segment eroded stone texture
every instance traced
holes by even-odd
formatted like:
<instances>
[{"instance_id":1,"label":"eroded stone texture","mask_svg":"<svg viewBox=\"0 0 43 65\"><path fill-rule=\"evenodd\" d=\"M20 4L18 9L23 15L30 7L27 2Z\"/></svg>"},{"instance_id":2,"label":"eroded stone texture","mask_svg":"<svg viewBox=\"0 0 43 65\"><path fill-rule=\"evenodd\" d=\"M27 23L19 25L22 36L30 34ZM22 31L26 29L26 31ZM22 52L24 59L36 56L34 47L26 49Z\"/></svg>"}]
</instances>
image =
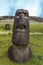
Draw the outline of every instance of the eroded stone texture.
<instances>
[{"instance_id":1,"label":"eroded stone texture","mask_svg":"<svg viewBox=\"0 0 43 65\"><path fill-rule=\"evenodd\" d=\"M5 26L5 30L10 30L10 24L6 24Z\"/></svg>"},{"instance_id":2,"label":"eroded stone texture","mask_svg":"<svg viewBox=\"0 0 43 65\"><path fill-rule=\"evenodd\" d=\"M31 50L26 46L19 46L15 45L17 46L13 47L13 56L16 62L23 62L29 60L31 55Z\"/></svg>"},{"instance_id":3,"label":"eroded stone texture","mask_svg":"<svg viewBox=\"0 0 43 65\"><path fill-rule=\"evenodd\" d=\"M15 15L14 25L13 29L13 33L12 42L15 44L23 45L27 45L29 42L29 18L28 11L26 10L17 10L16 14Z\"/></svg>"},{"instance_id":4,"label":"eroded stone texture","mask_svg":"<svg viewBox=\"0 0 43 65\"><path fill-rule=\"evenodd\" d=\"M17 9L15 16L14 24L13 27L14 25L13 30L13 34L12 38L13 46L9 48L8 54L10 59L12 60L20 63L20 62L24 62L30 59L32 55L31 49L28 47L29 41L29 18L28 11L27 10L19 9L18 11Z\"/></svg>"}]
</instances>

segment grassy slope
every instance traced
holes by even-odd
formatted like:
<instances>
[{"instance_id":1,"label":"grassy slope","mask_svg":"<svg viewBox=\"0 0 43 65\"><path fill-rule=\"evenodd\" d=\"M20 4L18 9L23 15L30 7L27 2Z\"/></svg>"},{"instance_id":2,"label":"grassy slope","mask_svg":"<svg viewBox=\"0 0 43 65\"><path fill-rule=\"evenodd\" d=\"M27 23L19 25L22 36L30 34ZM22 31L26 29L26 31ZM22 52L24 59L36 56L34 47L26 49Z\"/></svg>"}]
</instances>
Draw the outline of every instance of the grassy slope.
<instances>
[{"instance_id":1,"label":"grassy slope","mask_svg":"<svg viewBox=\"0 0 43 65\"><path fill-rule=\"evenodd\" d=\"M30 32L42 32L43 34L43 23L38 24L40 23L36 24L30 24Z\"/></svg>"},{"instance_id":2,"label":"grassy slope","mask_svg":"<svg viewBox=\"0 0 43 65\"><path fill-rule=\"evenodd\" d=\"M7 30L5 30L5 24L0 24L0 31L6 31L7 33ZM8 31L12 30L13 26L14 25L10 24L10 30L8 30Z\"/></svg>"},{"instance_id":3,"label":"grassy slope","mask_svg":"<svg viewBox=\"0 0 43 65\"><path fill-rule=\"evenodd\" d=\"M31 47L33 55L30 61L27 62L22 64L16 63L11 62L9 59L7 54L8 52L9 47L12 45L11 38L12 40L12 35L8 35L10 34L6 35L0 35L0 65L43 65L43 57L38 58L39 54L41 56L43 56L43 35L38 36L40 35L33 35L35 36L31 35L30 38L30 42L29 46Z\"/></svg>"},{"instance_id":4,"label":"grassy slope","mask_svg":"<svg viewBox=\"0 0 43 65\"><path fill-rule=\"evenodd\" d=\"M30 23L30 32L42 32L43 34L43 23ZM6 31L5 28L5 24L0 24L0 31ZM10 24L11 29L12 31L13 25L13 24Z\"/></svg>"},{"instance_id":5,"label":"grassy slope","mask_svg":"<svg viewBox=\"0 0 43 65\"><path fill-rule=\"evenodd\" d=\"M30 42L29 46L31 47L33 55L30 61L29 61L25 63L20 63L22 64L16 63L14 62L13 64L13 62L9 60L8 55L7 55L9 47L12 45L11 38L12 40L12 35L10 34L6 35L0 35L0 65L43 65L43 35L30 35ZM43 24L30 24L30 31L33 32L43 32ZM4 24L0 24L0 31L6 31L4 30L3 30L5 25ZM12 29L12 24L11 26L11 31Z\"/></svg>"}]
</instances>

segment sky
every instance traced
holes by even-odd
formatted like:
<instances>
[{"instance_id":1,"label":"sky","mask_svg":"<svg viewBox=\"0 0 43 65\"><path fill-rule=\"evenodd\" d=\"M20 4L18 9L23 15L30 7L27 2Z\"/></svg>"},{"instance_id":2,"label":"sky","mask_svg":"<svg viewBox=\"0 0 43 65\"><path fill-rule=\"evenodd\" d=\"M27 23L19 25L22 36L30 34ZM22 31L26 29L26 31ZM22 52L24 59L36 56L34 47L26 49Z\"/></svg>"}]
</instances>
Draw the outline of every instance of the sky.
<instances>
[{"instance_id":1,"label":"sky","mask_svg":"<svg viewBox=\"0 0 43 65\"><path fill-rule=\"evenodd\" d=\"M25 9L29 11L29 16L38 16L43 18L43 0L0 0L0 16L14 16L17 9Z\"/></svg>"}]
</instances>

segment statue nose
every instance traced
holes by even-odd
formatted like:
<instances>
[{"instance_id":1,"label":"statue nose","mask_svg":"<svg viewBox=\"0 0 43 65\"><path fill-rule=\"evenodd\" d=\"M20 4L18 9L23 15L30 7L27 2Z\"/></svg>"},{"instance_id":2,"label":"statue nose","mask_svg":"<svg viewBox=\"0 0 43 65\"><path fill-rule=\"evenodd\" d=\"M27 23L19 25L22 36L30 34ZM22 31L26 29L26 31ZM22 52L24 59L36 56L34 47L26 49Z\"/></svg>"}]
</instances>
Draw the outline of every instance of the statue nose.
<instances>
[{"instance_id":1,"label":"statue nose","mask_svg":"<svg viewBox=\"0 0 43 65\"><path fill-rule=\"evenodd\" d=\"M24 20L24 14L20 14L19 18L19 22L22 23Z\"/></svg>"}]
</instances>

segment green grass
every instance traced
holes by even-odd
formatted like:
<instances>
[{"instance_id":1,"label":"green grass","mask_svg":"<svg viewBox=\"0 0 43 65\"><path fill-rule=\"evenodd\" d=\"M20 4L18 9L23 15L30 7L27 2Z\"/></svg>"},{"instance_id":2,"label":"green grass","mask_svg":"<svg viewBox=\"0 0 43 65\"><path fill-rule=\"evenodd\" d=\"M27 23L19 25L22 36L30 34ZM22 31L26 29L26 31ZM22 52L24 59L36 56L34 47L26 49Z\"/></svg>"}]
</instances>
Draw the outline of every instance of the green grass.
<instances>
[{"instance_id":1,"label":"green grass","mask_svg":"<svg viewBox=\"0 0 43 65\"><path fill-rule=\"evenodd\" d=\"M18 63L10 61L10 59L8 57L8 50L9 48L12 44L11 39L12 41L12 34L0 34L0 65L43 65L43 35L30 35L30 42L29 40L30 44L27 46L31 46L30 47L32 51L32 55L33 53L31 60L24 63ZM39 24L40 23L36 24L32 24L34 23L30 24L30 32L42 32L43 34L43 23ZM0 31L8 31L3 28L5 28L5 24L0 24ZM9 31L12 31L13 26L14 25L10 24L11 30Z\"/></svg>"},{"instance_id":2,"label":"green grass","mask_svg":"<svg viewBox=\"0 0 43 65\"><path fill-rule=\"evenodd\" d=\"M6 35L0 35L0 65L43 65L43 35L38 36L40 35L30 35L30 42L29 46L31 47L33 55L30 61L29 61L25 63L20 63L22 64L16 63L14 61L14 63L11 61L9 59L7 53L8 55L8 50L11 45L12 45L11 38L12 40L12 35L10 34ZM42 56L41 59L39 58L38 57L38 56Z\"/></svg>"},{"instance_id":3,"label":"green grass","mask_svg":"<svg viewBox=\"0 0 43 65\"><path fill-rule=\"evenodd\" d=\"M0 24L0 31L8 31L12 30L13 26L14 25L10 24L10 30L5 30L5 25L7 24Z\"/></svg>"},{"instance_id":4,"label":"green grass","mask_svg":"<svg viewBox=\"0 0 43 65\"><path fill-rule=\"evenodd\" d=\"M30 32L39 32L43 33L43 23L39 23L41 24L37 23L39 24L35 23L36 24L32 23L33 24L30 23L29 27L30 25ZM5 24L0 24L0 31L8 31L6 30L5 29ZM11 27L10 31L12 31L13 25L14 24L10 24L10 29Z\"/></svg>"},{"instance_id":5,"label":"green grass","mask_svg":"<svg viewBox=\"0 0 43 65\"><path fill-rule=\"evenodd\" d=\"M33 24L35 23L31 24L30 25L30 32L42 32L43 34L43 23Z\"/></svg>"}]
</instances>

